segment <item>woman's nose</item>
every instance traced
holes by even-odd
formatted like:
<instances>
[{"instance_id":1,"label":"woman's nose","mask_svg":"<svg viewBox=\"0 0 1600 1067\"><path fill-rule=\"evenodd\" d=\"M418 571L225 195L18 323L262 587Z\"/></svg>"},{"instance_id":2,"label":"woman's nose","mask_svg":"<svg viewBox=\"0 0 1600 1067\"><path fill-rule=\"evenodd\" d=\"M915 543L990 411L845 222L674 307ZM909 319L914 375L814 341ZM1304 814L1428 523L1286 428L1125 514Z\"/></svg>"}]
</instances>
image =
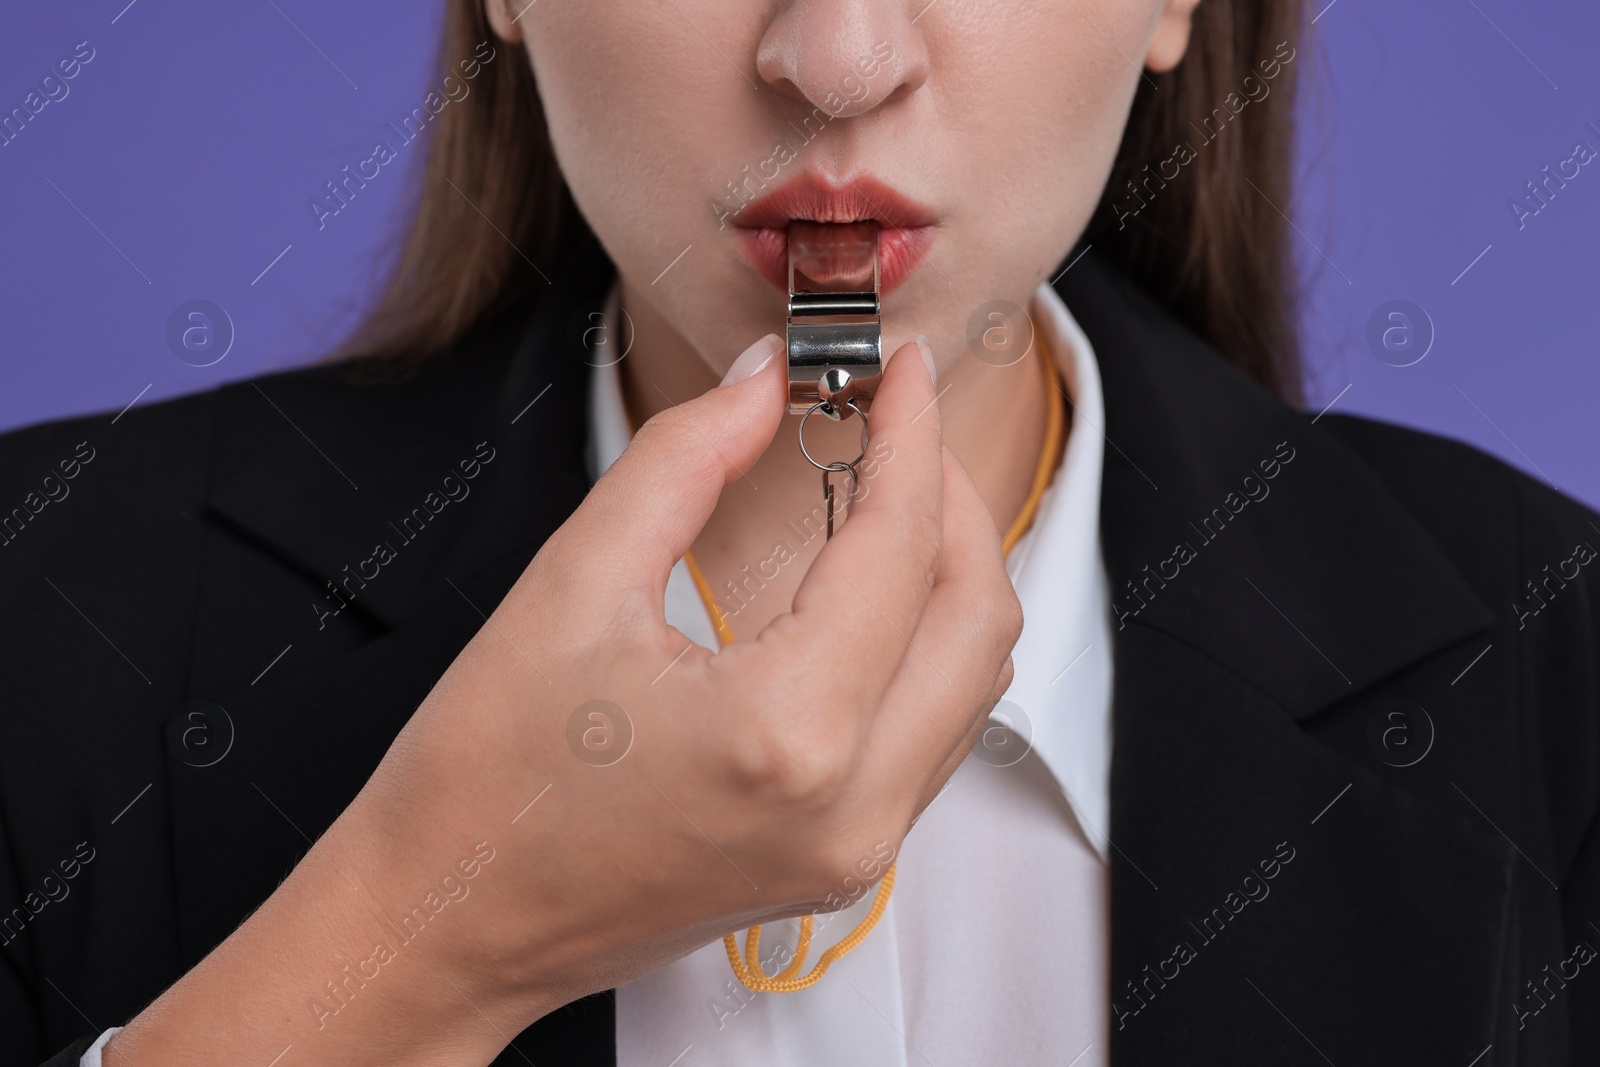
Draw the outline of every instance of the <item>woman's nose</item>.
<instances>
[{"instance_id":1,"label":"woman's nose","mask_svg":"<svg viewBox=\"0 0 1600 1067\"><path fill-rule=\"evenodd\" d=\"M837 119L866 114L885 102L916 91L927 79L929 63L927 48L916 22L926 0L784 0L760 41L757 58L758 73L770 86L787 96L824 109Z\"/></svg>"}]
</instances>

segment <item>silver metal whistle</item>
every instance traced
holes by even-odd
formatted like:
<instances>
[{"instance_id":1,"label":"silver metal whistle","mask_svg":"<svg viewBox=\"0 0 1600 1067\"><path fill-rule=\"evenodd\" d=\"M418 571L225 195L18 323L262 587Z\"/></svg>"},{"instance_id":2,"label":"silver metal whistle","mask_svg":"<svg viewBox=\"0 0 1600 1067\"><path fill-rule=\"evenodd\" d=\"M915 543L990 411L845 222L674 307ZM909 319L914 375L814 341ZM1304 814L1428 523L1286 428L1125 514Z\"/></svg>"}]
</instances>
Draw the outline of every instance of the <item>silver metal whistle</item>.
<instances>
[{"instance_id":1,"label":"silver metal whistle","mask_svg":"<svg viewBox=\"0 0 1600 1067\"><path fill-rule=\"evenodd\" d=\"M883 366L878 227L875 221L842 224L793 221L788 227L788 311L786 327L790 414L803 414L815 408L836 421L849 416L852 408L866 412L881 380Z\"/></svg>"}]
</instances>

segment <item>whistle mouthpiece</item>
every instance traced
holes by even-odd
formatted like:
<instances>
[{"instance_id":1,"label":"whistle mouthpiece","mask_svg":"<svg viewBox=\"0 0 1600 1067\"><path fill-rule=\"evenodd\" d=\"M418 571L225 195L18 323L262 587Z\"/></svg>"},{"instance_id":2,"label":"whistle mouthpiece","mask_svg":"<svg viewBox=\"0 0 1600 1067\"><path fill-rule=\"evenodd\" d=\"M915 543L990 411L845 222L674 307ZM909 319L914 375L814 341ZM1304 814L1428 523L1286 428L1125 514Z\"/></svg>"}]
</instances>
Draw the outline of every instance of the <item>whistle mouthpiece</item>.
<instances>
[{"instance_id":1,"label":"whistle mouthpiece","mask_svg":"<svg viewBox=\"0 0 1600 1067\"><path fill-rule=\"evenodd\" d=\"M824 223L797 220L788 225L788 312L786 323L790 414L802 414L820 403L820 411L836 420L849 416L852 400L863 412L868 411L883 371L878 222Z\"/></svg>"}]
</instances>

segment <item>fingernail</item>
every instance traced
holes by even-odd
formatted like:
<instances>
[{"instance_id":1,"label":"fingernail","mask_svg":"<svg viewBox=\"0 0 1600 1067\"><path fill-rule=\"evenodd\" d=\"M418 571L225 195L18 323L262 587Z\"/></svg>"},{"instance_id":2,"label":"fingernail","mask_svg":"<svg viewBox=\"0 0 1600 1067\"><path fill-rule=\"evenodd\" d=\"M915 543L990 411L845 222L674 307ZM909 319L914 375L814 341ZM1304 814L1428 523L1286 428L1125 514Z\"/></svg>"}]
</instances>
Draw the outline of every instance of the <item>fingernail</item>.
<instances>
[{"instance_id":1,"label":"fingernail","mask_svg":"<svg viewBox=\"0 0 1600 1067\"><path fill-rule=\"evenodd\" d=\"M759 373L769 364L783 344L775 334L768 334L754 343L739 356L728 370L719 386L729 386L737 384Z\"/></svg>"},{"instance_id":2,"label":"fingernail","mask_svg":"<svg viewBox=\"0 0 1600 1067\"><path fill-rule=\"evenodd\" d=\"M932 384L937 385L937 370L930 342L924 335L918 335L916 340Z\"/></svg>"}]
</instances>

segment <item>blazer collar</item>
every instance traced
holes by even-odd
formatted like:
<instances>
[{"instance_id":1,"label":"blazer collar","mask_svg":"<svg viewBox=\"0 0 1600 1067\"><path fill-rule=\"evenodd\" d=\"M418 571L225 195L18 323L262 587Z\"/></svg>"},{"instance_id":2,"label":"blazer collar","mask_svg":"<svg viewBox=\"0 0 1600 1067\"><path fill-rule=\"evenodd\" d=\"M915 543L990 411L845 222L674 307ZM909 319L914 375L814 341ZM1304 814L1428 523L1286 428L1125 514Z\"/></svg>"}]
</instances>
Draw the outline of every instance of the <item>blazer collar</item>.
<instances>
[{"instance_id":1,"label":"blazer collar","mask_svg":"<svg viewBox=\"0 0 1600 1067\"><path fill-rule=\"evenodd\" d=\"M1118 630L1136 623L1178 638L1239 674L1300 719L1356 692L1419 658L1490 624L1491 613L1374 473L1311 417L1288 408L1246 380L1216 353L1090 252L1057 285L1100 357L1105 403L1105 459L1101 505L1102 537Z\"/></svg>"},{"instance_id":2,"label":"blazer collar","mask_svg":"<svg viewBox=\"0 0 1600 1067\"><path fill-rule=\"evenodd\" d=\"M445 573L469 572L510 552L535 548L579 501L589 485L583 466L589 368L582 355L585 312L603 296L613 271L597 245L587 239L531 307L513 308L447 353L403 377L352 389L349 382L372 369L344 363L228 386L220 396L209 507L309 577L354 591L353 605L392 627L438 592ZM568 500L565 509L550 506L556 497Z\"/></svg>"}]
</instances>

